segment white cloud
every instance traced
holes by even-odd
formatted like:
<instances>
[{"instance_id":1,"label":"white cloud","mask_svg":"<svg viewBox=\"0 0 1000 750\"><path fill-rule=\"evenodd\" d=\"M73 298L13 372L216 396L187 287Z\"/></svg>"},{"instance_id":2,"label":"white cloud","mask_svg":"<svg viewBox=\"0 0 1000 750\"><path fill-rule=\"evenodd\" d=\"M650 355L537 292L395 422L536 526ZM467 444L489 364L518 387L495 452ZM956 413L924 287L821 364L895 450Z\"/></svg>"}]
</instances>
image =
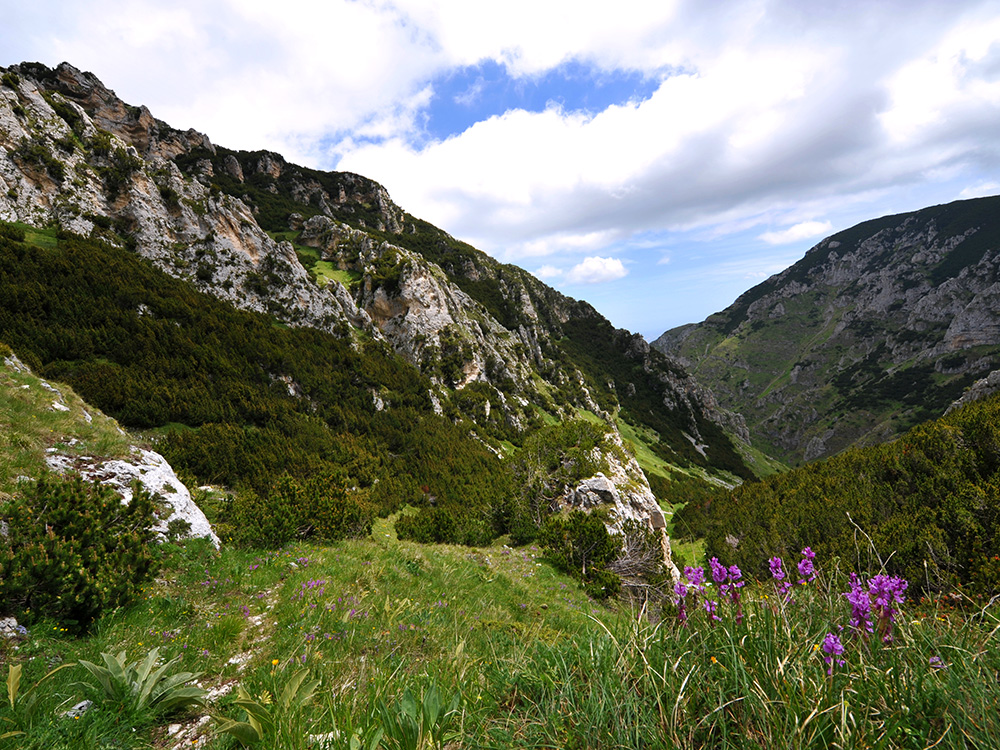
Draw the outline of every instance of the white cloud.
<instances>
[{"instance_id":1,"label":"white cloud","mask_svg":"<svg viewBox=\"0 0 1000 750\"><path fill-rule=\"evenodd\" d=\"M947 165L959 172L971 161L1000 160L1000 135L971 120L965 140L949 140L945 147L930 141L890 142L882 115L893 107L890 82L909 61L921 58L954 28L965 28L960 5L948 14L931 3L914 5L901 25L898 7L866 5L856 10L869 20L859 26L850 10L825 12L813 22L801 8L775 0L767 5L743 4L709 30L712 18L682 2L657 20L660 42L646 44L644 55L617 50L620 60L655 59L676 68L645 101L612 106L589 116L552 107L543 112L511 111L493 117L443 141L419 144L403 139L362 145L345 153L339 168L369 174L384 183L401 205L506 260L554 252L562 236L585 233L606 238L604 244L580 249L593 255L636 232L697 227L744 226L770 222L761 214L773 205L824 201L836 207L880 188L935 179L935 170ZM516 52L531 71L547 57L529 41ZM479 31L483 47L502 57L501 30ZM553 44L560 57L587 35L579 31ZM783 241L830 229L803 221ZM458 19L435 18L438 39L448 39ZM610 48L597 45L590 57L611 60ZM973 102L975 85L968 84L962 101Z\"/></svg>"},{"instance_id":2,"label":"white cloud","mask_svg":"<svg viewBox=\"0 0 1000 750\"><path fill-rule=\"evenodd\" d=\"M779 231L772 231L761 234L758 238L770 244L785 244L828 234L833 230L831 222L808 221L800 223Z\"/></svg>"},{"instance_id":3,"label":"white cloud","mask_svg":"<svg viewBox=\"0 0 1000 750\"><path fill-rule=\"evenodd\" d=\"M130 104L145 104L174 127L202 129L215 143L235 148L271 149L308 166L353 170L382 182L403 208L504 259L547 258L546 270L575 267L562 278L600 278L633 269L628 284L638 278L638 257L664 258L667 241L648 248L635 238L695 230L699 244L669 247L671 273L711 242L790 241L831 231L814 217L869 219L877 209L870 196L895 196L894 210L916 209L927 185L949 185L945 196L996 193L1000 143L1000 6L996 0L895 0L804 3L799 0L731 0L723 12L698 0L477 0L283 0L174 0L168 7L158 0L37 0L18 4L0 26L1 65L36 59L52 66L63 60L93 72ZM436 81L465 66L497 62L515 76L539 76L570 60L600 71L641 72L656 88L648 97L583 114L551 106L543 112L507 111L439 141L430 140L426 123ZM464 100L478 95L473 83Z\"/></svg>"},{"instance_id":4,"label":"white cloud","mask_svg":"<svg viewBox=\"0 0 1000 750\"><path fill-rule=\"evenodd\" d=\"M560 278L564 273L562 269L552 265L545 265L532 272L533 275L542 280L551 280Z\"/></svg>"},{"instance_id":5,"label":"white cloud","mask_svg":"<svg viewBox=\"0 0 1000 750\"><path fill-rule=\"evenodd\" d=\"M1000 194L1000 183L993 181L986 181L966 188L962 190L959 196L960 199L968 199L995 195Z\"/></svg>"},{"instance_id":6,"label":"white cloud","mask_svg":"<svg viewBox=\"0 0 1000 750\"><path fill-rule=\"evenodd\" d=\"M614 258L588 257L568 271L566 278L568 282L578 284L591 284L612 281L625 277L628 273L621 260Z\"/></svg>"},{"instance_id":7,"label":"white cloud","mask_svg":"<svg viewBox=\"0 0 1000 750\"><path fill-rule=\"evenodd\" d=\"M995 8L993 17L985 17L981 14L965 19L946 31L940 41L922 55L905 63L887 83L891 96L891 106L879 116L891 140L902 143L923 139L943 128L950 129L957 120L966 120L977 111L995 117L1000 108L1000 80L995 73L1000 60L1000 15L995 15Z\"/></svg>"}]
</instances>

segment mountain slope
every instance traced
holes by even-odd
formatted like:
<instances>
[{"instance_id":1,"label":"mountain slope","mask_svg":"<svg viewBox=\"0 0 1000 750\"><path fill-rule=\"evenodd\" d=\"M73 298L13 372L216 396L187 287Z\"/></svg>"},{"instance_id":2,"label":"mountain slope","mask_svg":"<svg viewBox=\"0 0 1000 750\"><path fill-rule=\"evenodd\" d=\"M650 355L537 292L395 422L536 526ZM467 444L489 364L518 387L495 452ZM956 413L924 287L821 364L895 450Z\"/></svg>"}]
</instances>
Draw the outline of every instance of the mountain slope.
<instances>
[{"instance_id":1,"label":"mountain slope","mask_svg":"<svg viewBox=\"0 0 1000 750\"><path fill-rule=\"evenodd\" d=\"M55 69L28 62L2 71L0 84L0 235L0 335L44 376L61 379L127 426L169 433L163 449L174 464L201 481L220 481L266 497L282 474L330 477L330 485L361 493L374 512L386 513L404 503L446 506L461 517L452 539L479 540L503 532L488 515L509 500L526 501L514 488L508 458L543 425L588 413L644 442L645 468L656 467L658 493L667 503L675 485L689 493L691 477L730 484L754 475L736 448L746 432L738 416L725 413L677 362L649 348L641 338L615 329L588 304L568 299L514 266L506 266L396 207L382 187L359 175L321 172L289 164L279 154L219 149L203 134L173 129L143 108L126 105L92 75L64 64ZM660 513L644 476L631 474L623 482L637 484L651 525Z\"/></svg>"},{"instance_id":2,"label":"mountain slope","mask_svg":"<svg viewBox=\"0 0 1000 750\"><path fill-rule=\"evenodd\" d=\"M759 447L793 463L831 455L850 445L892 438L919 422L938 415L974 381L1000 365L1000 196L958 202L865 222L823 240L794 265L745 293L730 307L698 324L667 331L653 346L681 357L718 397L724 407L744 414Z\"/></svg>"},{"instance_id":3,"label":"mountain slope","mask_svg":"<svg viewBox=\"0 0 1000 750\"><path fill-rule=\"evenodd\" d=\"M511 439L542 422L543 412L561 418L584 408L611 419L614 414L657 431L654 449L671 464L752 476L727 434L740 425L675 362L633 345L631 335L613 330L590 306L564 297L519 269L501 264L396 207L382 187L358 175L320 172L292 165L272 152L235 152L215 147L204 134L176 131L143 108L126 105L92 75L63 64L53 71L34 62L7 68L0 91L0 138L6 158L0 160L0 218L40 226L55 222L63 229L127 246L168 273L241 308L270 314L288 325L311 327L348 337L384 340L431 379L431 403L442 413L471 418L498 438ZM576 337L598 342L597 366L580 366L565 343ZM629 363L624 382L607 375L608 363L625 357Z\"/></svg>"},{"instance_id":4,"label":"mountain slope","mask_svg":"<svg viewBox=\"0 0 1000 750\"><path fill-rule=\"evenodd\" d=\"M913 590L948 591L965 586L965 593L991 597L1000 590L1000 399L996 395L966 405L939 419L920 424L888 444L855 448L714 497L711 503L691 503L678 514L678 524L706 537L706 552L765 580L770 574L768 559L776 555L788 561L809 545L822 560L839 559L845 569L880 569L908 580Z\"/></svg>"}]
</instances>

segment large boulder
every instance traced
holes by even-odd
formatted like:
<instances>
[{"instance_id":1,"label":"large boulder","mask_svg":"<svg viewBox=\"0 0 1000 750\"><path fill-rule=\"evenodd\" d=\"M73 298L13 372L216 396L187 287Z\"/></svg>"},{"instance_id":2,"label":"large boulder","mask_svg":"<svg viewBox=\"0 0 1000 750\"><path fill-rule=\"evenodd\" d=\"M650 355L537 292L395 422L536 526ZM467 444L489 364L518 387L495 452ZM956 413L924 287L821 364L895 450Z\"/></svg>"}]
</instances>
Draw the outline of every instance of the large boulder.
<instances>
[{"instance_id":1,"label":"large boulder","mask_svg":"<svg viewBox=\"0 0 1000 750\"><path fill-rule=\"evenodd\" d=\"M626 448L619 433L613 430L608 432L603 445L594 448L594 459L607 468L577 483L575 487L570 488L555 503L557 509L577 509L589 512L602 508L607 510L607 527L610 533L623 534L625 523L631 521L638 523L656 534L661 544L663 564L675 579L679 579L679 572L672 560L669 536L666 527L666 519L639 464Z\"/></svg>"}]
</instances>

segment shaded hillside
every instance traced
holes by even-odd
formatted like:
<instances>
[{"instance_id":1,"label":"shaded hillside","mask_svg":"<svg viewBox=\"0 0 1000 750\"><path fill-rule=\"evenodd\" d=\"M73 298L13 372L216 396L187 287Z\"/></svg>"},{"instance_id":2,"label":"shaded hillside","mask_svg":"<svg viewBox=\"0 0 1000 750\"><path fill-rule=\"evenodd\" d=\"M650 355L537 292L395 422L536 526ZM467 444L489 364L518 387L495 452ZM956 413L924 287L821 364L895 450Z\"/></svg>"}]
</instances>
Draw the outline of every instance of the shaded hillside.
<instances>
[{"instance_id":1,"label":"shaded hillside","mask_svg":"<svg viewBox=\"0 0 1000 750\"><path fill-rule=\"evenodd\" d=\"M681 357L715 393L724 407L743 413L758 446L793 463L834 454L848 446L890 439L919 422L939 415L966 387L1000 363L1000 196L958 202L866 222L825 239L796 264L745 293L732 306L699 324L668 331L653 346Z\"/></svg>"},{"instance_id":2,"label":"shaded hillside","mask_svg":"<svg viewBox=\"0 0 1000 750\"><path fill-rule=\"evenodd\" d=\"M41 375L70 384L81 396L128 427L147 430L171 426L161 448L176 466L204 483L214 482L266 493L278 475L330 474L346 485L366 490L373 505L383 512L422 498L427 485L444 500L481 508L504 492L505 474L495 441L469 439L469 424L454 423L430 409L427 380L378 341L358 346L323 331L279 326L266 316L235 309L170 277L126 250L67 234L46 247L0 237L0 337Z\"/></svg>"}]
</instances>

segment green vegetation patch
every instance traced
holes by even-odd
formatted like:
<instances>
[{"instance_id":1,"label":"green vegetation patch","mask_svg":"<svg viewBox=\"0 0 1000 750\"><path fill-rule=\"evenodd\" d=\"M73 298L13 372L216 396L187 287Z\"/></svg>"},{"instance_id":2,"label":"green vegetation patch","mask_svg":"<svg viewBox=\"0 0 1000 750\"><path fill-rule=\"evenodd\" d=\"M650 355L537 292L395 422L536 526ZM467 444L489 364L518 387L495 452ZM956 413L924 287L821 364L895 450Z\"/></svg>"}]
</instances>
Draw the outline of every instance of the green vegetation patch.
<instances>
[{"instance_id":1,"label":"green vegetation patch","mask_svg":"<svg viewBox=\"0 0 1000 750\"><path fill-rule=\"evenodd\" d=\"M162 575L143 589L143 601L102 616L88 637L74 637L57 625L40 622L5 644L6 669L18 669L11 700L0 701L0 727L25 734L12 739L22 747L150 747L160 741L171 724L174 742L240 748L234 723L257 724L250 745L306 750L314 737L340 732L341 747L415 747L392 741L402 724L441 738L424 746L500 747L677 748L748 746L786 747L989 747L999 731L997 616L988 606L954 610L945 603L918 604L906 589L890 615L872 606L873 635L853 627L848 574L827 557L816 556L813 579L782 597L771 580L725 591L687 589L683 622L675 598L651 605L652 618L595 604L532 548L425 546L394 540L389 522L378 521L370 538L323 546L298 544L267 553L225 548L217 554L202 542L166 546ZM98 665L124 651L123 664L140 663L153 653L181 685L193 674L210 694L210 723L198 722L206 709L179 704L159 710L130 691L106 690L82 660ZM84 696L95 703L76 720L59 715ZM877 576L861 569L859 583L867 595ZM66 666L46 678L53 665Z\"/></svg>"},{"instance_id":2,"label":"green vegetation patch","mask_svg":"<svg viewBox=\"0 0 1000 750\"><path fill-rule=\"evenodd\" d=\"M989 596L1000 592L1000 488L1000 397L970 404L936 421L917 426L893 443L867 448L851 449L835 457L743 486L710 501L689 504L674 518L679 528L707 538L707 553L759 575L767 574L764 562L769 556L789 554L806 546L859 567L876 566L911 580L913 585L929 591L950 591L956 587Z\"/></svg>"},{"instance_id":3,"label":"green vegetation patch","mask_svg":"<svg viewBox=\"0 0 1000 750\"><path fill-rule=\"evenodd\" d=\"M362 278L362 274L355 271L347 270L341 270L328 261L317 261L313 267L313 271L322 284L328 280L337 281L348 289L358 284Z\"/></svg>"},{"instance_id":4,"label":"green vegetation patch","mask_svg":"<svg viewBox=\"0 0 1000 750\"><path fill-rule=\"evenodd\" d=\"M5 345L0 345L0 479L0 493L13 493L18 485L20 477L37 477L46 470L45 458L47 449L53 448L63 455L85 455L101 458L119 458L128 454L131 442L110 419L93 409L89 409L69 387L61 384L56 388L26 370L1 362L12 353Z\"/></svg>"}]
</instances>

